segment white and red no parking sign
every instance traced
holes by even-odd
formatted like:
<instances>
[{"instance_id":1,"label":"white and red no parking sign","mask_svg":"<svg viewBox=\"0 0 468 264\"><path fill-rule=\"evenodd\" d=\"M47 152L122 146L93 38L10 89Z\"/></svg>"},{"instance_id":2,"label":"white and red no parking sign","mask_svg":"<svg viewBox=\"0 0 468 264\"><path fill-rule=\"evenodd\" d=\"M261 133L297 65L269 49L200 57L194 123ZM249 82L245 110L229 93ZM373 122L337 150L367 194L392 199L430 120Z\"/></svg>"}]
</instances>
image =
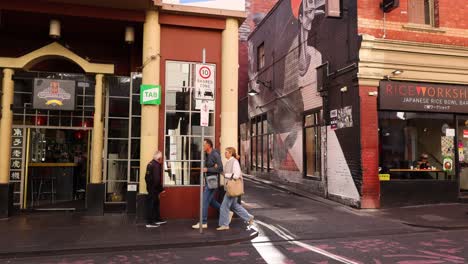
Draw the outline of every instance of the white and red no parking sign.
<instances>
[{"instance_id":1,"label":"white and red no parking sign","mask_svg":"<svg viewBox=\"0 0 468 264\"><path fill-rule=\"evenodd\" d=\"M198 64L196 66L196 70L195 87L194 96L196 100L215 100L215 87L216 65Z\"/></svg>"}]
</instances>

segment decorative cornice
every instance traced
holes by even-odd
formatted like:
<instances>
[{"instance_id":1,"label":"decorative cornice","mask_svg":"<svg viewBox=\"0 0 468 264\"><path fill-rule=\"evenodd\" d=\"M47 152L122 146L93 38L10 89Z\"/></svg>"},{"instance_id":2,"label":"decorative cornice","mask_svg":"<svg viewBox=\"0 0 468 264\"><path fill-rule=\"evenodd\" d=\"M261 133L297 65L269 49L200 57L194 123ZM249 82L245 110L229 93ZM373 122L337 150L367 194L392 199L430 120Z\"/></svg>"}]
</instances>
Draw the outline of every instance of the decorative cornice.
<instances>
[{"instance_id":1,"label":"decorative cornice","mask_svg":"<svg viewBox=\"0 0 468 264\"><path fill-rule=\"evenodd\" d=\"M361 48L359 52L359 82L367 85L376 84L381 80L387 78L395 80L464 84L468 84L468 48L437 44L425 43L419 43L397 40L379 39L369 35L363 35L362 38ZM397 69L402 70L403 74L396 76L391 73Z\"/></svg>"}]
</instances>

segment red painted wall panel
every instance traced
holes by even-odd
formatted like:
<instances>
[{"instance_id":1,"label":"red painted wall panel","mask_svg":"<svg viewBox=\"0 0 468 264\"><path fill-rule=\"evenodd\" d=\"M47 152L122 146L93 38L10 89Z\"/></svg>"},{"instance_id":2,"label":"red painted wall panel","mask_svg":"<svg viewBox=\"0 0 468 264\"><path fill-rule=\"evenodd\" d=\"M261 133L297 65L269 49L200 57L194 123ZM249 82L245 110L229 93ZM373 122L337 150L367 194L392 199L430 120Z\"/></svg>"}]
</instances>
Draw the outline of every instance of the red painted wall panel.
<instances>
[{"instance_id":1,"label":"red painted wall panel","mask_svg":"<svg viewBox=\"0 0 468 264\"><path fill-rule=\"evenodd\" d=\"M361 208L380 208L380 183L378 175L379 158L378 147L378 121L377 100L377 96L370 96L368 92L373 92L377 91L377 87L370 87L360 86L360 100L361 110L360 114L361 122L361 146L362 170L363 178L362 187Z\"/></svg>"},{"instance_id":2,"label":"red painted wall panel","mask_svg":"<svg viewBox=\"0 0 468 264\"><path fill-rule=\"evenodd\" d=\"M216 114L215 131L216 135L215 142L215 146L219 148L219 138L221 134L220 120L221 96L221 38L222 31L199 28L175 26L171 25L169 18L176 20L177 16L165 17L165 25L161 25L161 58L160 83L162 86L162 100L160 109L159 128L160 137L159 142L160 149L164 149L164 134L165 76L165 67L166 61L177 61L198 62L202 62L202 49L206 47L206 62L216 64L217 68L216 93L217 98L216 107ZM161 203L161 212L163 217L171 219L191 218L196 219L199 215L199 187L190 186L192 187L170 187L166 188L167 192L162 198ZM210 216L216 216L215 212L211 211Z\"/></svg>"}]
</instances>

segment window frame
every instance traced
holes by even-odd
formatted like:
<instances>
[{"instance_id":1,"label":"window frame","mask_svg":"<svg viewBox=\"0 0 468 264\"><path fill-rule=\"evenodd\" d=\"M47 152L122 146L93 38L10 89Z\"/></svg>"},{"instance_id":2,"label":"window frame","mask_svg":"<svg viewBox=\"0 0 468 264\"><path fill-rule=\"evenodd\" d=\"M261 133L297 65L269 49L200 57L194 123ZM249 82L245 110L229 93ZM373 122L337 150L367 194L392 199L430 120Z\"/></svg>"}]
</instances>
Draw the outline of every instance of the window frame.
<instances>
[{"instance_id":1,"label":"window frame","mask_svg":"<svg viewBox=\"0 0 468 264\"><path fill-rule=\"evenodd\" d=\"M187 170L189 175L191 171L194 162L199 162L201 165L201 159L192 159L192 148L191 143L193 143L195 139L202 139L201 135L195 134L193 132L193 124L194 114L200 114L200 111L194 108L195 101L193 96L194 82L194 73L197 62L185 61L168 60L164 62L166 66L165 80L164 105L160 105L164 107L164 137L162 150L164 158L164 166L176 164L181 164L180 170ZM189 64L189 69L188 83L182 83L186 86L180 86L180 88L185 89L189 92L188 109L182 110L177 110L177 104L175 109L171 109L174 106L168 105L169 101L166 96L169 94L176 94L175 88L179 89L178 86L168 86L169 75L168 66L169 63L185 64ZM166 139L170 139L172 137L179 139L186 139L188 144L188 157L183 159L170 159L170 157L166 156L166 147L167 149ZM167 120L168 114L176 114L179 113L188 114L187 134L175 135L171 135L167 133ZM205 128L205 139L210 139L215 143L216 133L216 105L214 102L213 110L209 110L210 120L210 124L212 121L212 134L208 135ZM178 184L176 179L174 184L167 184L166 179L166 174L170 171L165 171L163 183L164 187L172 188L173 187L188 187L199 186L199 184L190 184L190 175L188 180L189 184L184 184L185 179L179 179L183 184ZM208 64L211 65L216 66L216 64ZM178 167L173 169L179 169Z\"/></svg>"},{"instance_id":2,"label":"window frame","mask_svg":"<svg viewBox=\"0 0 468 264\"><path fill-rule=\"evenodd\" d=\"M268 122L267 113L265 113L251 118L250 123L250 133L249 137L250 141L250 170L264 172L269 172L273 170L269 153L270 153L270 142L264 142L266 137L268 139L274 135L268 129ZM266 132L265 129L264 122L266 122ZM265 143L267 148L265 151ZM255 156L255 163L253 162ZM266 160L265 157L265 152L266 154Z\"/></svg>"},{"instance_id":3,"label":"window frame","mask_svg":"<svg viewBox=\"0 0 468 264\"><path fill-rule=\"evenodd\" d=\"M419 25L430 27L438 27L437 23L438 24L436 16L436 10L435 10L438 3L435 2L439 0L408 0L408 21L410 24ZM424 17L424 21L425 22L421 23L417 21L417 17L412 17L412 13L416 12L418 11L423 12L422 16ZM419 10L416 7L414 12L412 7L413 1L421 1L422 5ZM426 2L429 6L426 10Z\"/></svg>"},{"instance_id":4,"label":"window frame","mask_svg":"<svg viewBox=\"0 0 468 264\"><path fill-rule=\"evenodd\" d=\"M263 41L257 48L257 69L258 71L263 69L264 68L266 63L265 58L265 46Z\"/></svg>"}]
</instances>

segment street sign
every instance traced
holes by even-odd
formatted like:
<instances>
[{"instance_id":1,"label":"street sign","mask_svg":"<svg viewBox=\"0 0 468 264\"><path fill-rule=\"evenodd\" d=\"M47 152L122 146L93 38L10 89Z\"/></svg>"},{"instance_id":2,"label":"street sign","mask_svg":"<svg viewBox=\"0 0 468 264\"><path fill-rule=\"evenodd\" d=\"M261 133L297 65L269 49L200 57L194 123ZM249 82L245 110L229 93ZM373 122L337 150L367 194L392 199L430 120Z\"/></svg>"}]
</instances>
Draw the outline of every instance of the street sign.
<instances>
[{"instance_id":1,"label":"street sign","mask_svg":"<svg viewBox=\"0 0 468 264\"><path fill-rule=\"evenodd\" d=\"M196 64L195 87L194 96L196 100L215 100L215 94L216 66L214 65L200 64Z\"/></svg>"},{"instance_id":2,"label":"street sign","mask_svg":"<svg viewBox=\"0 0 468 264\"><path fill-rule=\"evenodd\" d=\"M214 111L215 109L215 101L198 100L195 100L195 109L197 110L201 110L202 106L202 103L205 102L206 102L208 106L208 110L210 111Z\"/></svg>"},{"instance_id":3,"label":"street sign","mask_svg":"<svg viewBox=\"0 0 468 264\"><path fill-rule=\"evenodd\" d=\"M146 85L144 84L140 86L140 104L145 105L160 105L161 103L161 89L160 85Z\"/></svg>"},{"instance_id":4,"label":"street sign","mask_svg":"<svg viewBox=\"0 0 468 264\"><path fill-rule=\"evenodd\" d=\"M200 122L200 126L204 127L208 127L209 125L209 108L208 101L202 101L201 104L201 110L200 114L201 114Z\"/></svg>"}]
</instances>

